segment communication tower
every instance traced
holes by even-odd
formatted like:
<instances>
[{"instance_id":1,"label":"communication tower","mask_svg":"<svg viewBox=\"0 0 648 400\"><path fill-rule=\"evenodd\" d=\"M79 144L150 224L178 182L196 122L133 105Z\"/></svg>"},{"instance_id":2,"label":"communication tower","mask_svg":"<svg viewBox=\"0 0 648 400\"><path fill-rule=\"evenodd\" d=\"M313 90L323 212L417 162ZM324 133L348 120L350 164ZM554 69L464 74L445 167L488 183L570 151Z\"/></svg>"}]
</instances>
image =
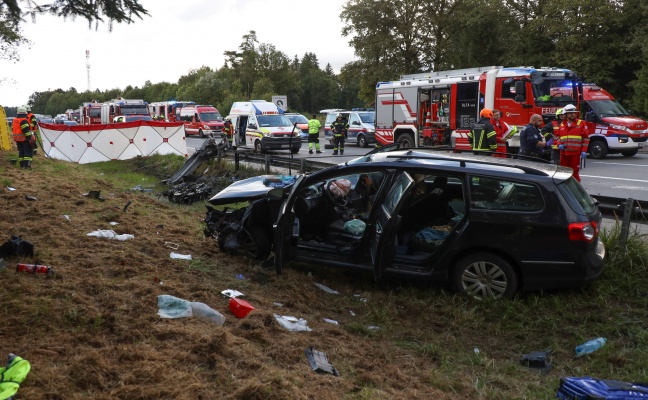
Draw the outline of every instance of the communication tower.
<instances>
[{"instance_id":1,"label":"communication tower","mask_svg":"<svg viewBox=\"0 0 648 400\"><path fill-rule=\"evenodd\" d=\"M91 90L90 83L90 62L89 64L90 51L88 50L86 50L86 59L87 77L87 81L88 89L86 90L90 91Z\"/></svg>"}]
</instances>

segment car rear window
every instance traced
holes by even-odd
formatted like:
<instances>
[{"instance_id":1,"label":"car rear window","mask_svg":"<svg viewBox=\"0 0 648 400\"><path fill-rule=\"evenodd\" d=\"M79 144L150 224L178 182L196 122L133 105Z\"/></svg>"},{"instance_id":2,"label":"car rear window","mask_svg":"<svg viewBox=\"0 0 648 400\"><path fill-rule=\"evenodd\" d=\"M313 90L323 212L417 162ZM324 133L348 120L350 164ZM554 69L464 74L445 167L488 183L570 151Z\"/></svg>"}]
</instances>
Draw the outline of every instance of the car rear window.
<instances>
[{"instance_id":1,"label":"car rear window","mask_svg":"<svg viewBox=\"0 0 648 400\"><path fill-rule=\"evenodd\" d=\"M593 213L597 207L590 195L585 190L579 182L574 178L573 177L560 184L558 187L561 192L565 197L573 210L579 214L584 211L586 215Z\"/></svg>"},{"instance_id":2,"label":"car rear window","mask_svg":"<svg viewBox=\"0 0 648 400\"><path fill-rule=\"evenodd\" d=\"M535 212L542 210L544 206L542 193L536 185L530 183L511 181L506 179L485 177L471 177L470 184L470 189L471 207L475 209L497 210L502 211Z\"/></svg>"}]
</instances>

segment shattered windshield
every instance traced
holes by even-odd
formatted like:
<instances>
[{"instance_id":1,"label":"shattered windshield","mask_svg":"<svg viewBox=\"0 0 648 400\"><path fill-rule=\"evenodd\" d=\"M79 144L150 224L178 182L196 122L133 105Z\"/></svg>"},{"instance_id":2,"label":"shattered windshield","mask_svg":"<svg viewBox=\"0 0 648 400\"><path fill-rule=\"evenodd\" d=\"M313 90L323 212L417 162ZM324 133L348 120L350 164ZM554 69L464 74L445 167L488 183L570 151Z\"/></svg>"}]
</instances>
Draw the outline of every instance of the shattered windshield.
<instances>
[{"instance_id":1,"label":"shattered windshield","mask_svg":"<svg viewBox=\"0 0 648 400\"><path fill-rule=\"evenodd\" d=\"M591 108L601 117L629 116L630 114L622 105L615 100L591 100L587 102Z\"/></svg>"},{"instance_id":2,"label":"shattered windshield","mask_svg":"<svg viewBox=\"0 0 648 400\"><path fill-rule=\"evenodd\" d=\"M571 79L537 79L532 82L533 92L534 97L537 103L565 104L569 103L570 104L574 102L573 93L573 89L576 83Z\"/></svg>"}]
</instances>

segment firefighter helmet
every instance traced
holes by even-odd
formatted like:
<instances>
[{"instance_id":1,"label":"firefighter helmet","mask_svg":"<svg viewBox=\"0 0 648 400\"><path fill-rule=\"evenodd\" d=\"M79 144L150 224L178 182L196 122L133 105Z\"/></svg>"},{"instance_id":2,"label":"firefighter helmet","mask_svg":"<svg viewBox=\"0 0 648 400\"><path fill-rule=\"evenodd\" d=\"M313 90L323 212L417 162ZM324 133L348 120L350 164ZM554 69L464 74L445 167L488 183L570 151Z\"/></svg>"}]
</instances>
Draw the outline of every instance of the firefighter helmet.
<instances>
[{"instance_id":1,"label":"firefighter helmet","mask_svg":"<svg viewBox=\"0 0 648 400\"><path fill-rule=\"evenodd\" d=\"M558 117L563 114L564 110L563 112L563 108L559 108L558 110L557 108L555 115L556 113L556 117Z\"/></svg>"},{"instance_id":2,"label":"firefighter helmet","mask_svg":"<svg viewBox=\"0 0 648 400\"><path fill-rule=\"evenodd\" d=\"M578 112L575 106L571 104L568 105L564 107L562 112L563 114L572 113L576 113Z\"/></svg>"},{"instance_id":3,"label":"firefighter helmet","mask_svg":"<svg viewBox=\"0 0 648 400\"><path fill-rule=\"evenodd\" d=\"M27 113L31 112L31 107L29 105L25 105L24 104L23 109L24 107Z\"/></svg>"},{"instance_id":4,"label":"firefighter helmet","mask_svg":"<svg viewBox=\"0 0 648 400\"><path fill-rule=\"evenodd\" d=\"M19 114L27 114L27 111L25 107L18 107L17 112Z\"/></svg>"},{"instance_id":5,"label":"firefighter helmet","mask_svg":"<svg viewBox=\"0 0 648 400\"><path fill-rule=\"evenodd\" d=\"M336 118L341 118L342 116L341 112L340 114L339 112L336 116Z\"/></svg>"},{"instance_id":6,"label":"firefighter helmet","mask_svg":"<svg viewBox=\"0 0 648 400\"><path fill-rule=\"evenodd\" d=\"M480 113L480 117L487 118L493 118L493 113L491 109L485 108L483 109L482 109Z\"/></svg>"}]
</instances>

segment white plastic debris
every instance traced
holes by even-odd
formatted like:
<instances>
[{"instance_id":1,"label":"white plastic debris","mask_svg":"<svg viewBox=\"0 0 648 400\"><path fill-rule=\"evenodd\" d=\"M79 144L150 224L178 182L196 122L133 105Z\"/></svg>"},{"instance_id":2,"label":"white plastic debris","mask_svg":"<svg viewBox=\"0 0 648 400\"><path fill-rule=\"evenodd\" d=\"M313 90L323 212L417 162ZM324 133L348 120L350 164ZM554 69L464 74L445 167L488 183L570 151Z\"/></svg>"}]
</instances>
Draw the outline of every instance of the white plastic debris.
<instances>
[{"instance_id":1,"label":"white plastic debris","mask_svg":"<svg viewBox=\"0 0 648 400\"><path fill-rule=\"evenodd\" d=\"M326 292L330 294L334 294L338 296L339 292L328 287L324 285L318 283L314 283L317 287Z\"/></svg>"},{"instance_id":2,"label":"white plastic debris","mask_svg":"<svg viewBox=\"0 0 648 400\"><path fill-rule=\"evenodd\" d=\"M273 302L273 305L280 307L283 307L283 304L279 302Z\"/></svg>"},{"instance_id":3,"label":"white plastic debris","mask_svg":"<svg viewBox=\"0 0 648 400\"><path fill-rule=\"evenodd\" d=\"M292 316L282 316L277 314L273 314L278 323L287 330L295 332L300 331L307 331L309 332L313 330L307 326L307 320L302 319L298 319Z\"/></svg>"},{"instance_id":4,"label":"white plastic debris","mask_svg":"<svg viewBox=\"0 0 648 400\"><path fill-rule=\"evenodd\" d=\"M185 255L173 252L171 252L169 256L173 259L192 260L192 258L191 254Z\"/></svg>"},{"instance_id":5,"label":"white plastic debris","mask_svg":"<svg viewBox=\"0 0 648 400\"><path fill-rule=\"evenodd\" d=\"M162 318L184 318L193 316L191 302L186 300L169 295L158 295L158 308L159 306L158 315Z\"/></svg>"},{"instance_id":6,"label":"white plastic debris","mask_svg":"<svg viewBox=\"0 0 648 400\"><path fill-rule=\"evenodd\" d=\"M326 318L323 318L323 321L334 325L339 325L338 321Z\"/></svg>"},{"instance_id":7,"label":"white plastic debris","mask_svg":"<svg viewBox=\"0 0 648 400\"><path fill-rule=\"evenodd\" d=\"M86 235L101 238L115 239L118 240L123 241L131 239L134 239L134 235L130 234L124 234L118 235L115 231L111 230L96 230Z\"/></svg>"},{"instance_id":8,"label":"white plastic debris","mask_svg":"<svg viewBox=\"0 0 648 400\"><path fill-rule=\"evenodd\" d=\"M63 219L64 218L69 221L71 222L70 216L68 215L63 215Z\"/></svg>"},{"instance_id":9,"label":"white plastic debris","mask_svg":"<svg viewBox=\"0 0 648 400\"><path fill-rule=\"evenodd\" d=\"M16 189L12 187L8 186L5 187L10 191L15 191Z\"/></svg>"},{"instance_id":10,"label":"white plastic debris","mask_svg":"<svg viewBox=\"0 0 648 400\"><path fill-rule=\"evenodd\" d=\"M473 351L474 351L475 354L480 354L480 349L476 347L475 347Z\"/></svg>"},{"instance_id":11,"label":"white plastic debris","mask_svg":"<svg viewBox=\"0 0 648 400\"><path fill-rule=\"evenodd\" d=\"M110 222L109 224L112 226L118 225L118 222Z\"/></svg>"},{"instance_id":12,"label":"white plastic debris","mask_svg":"<svg viewBox=\"0 0 648 400\"><path fill-rule=\"evenodd\" d=\"M231 289L226 289L221 292L221 294L227 297L232 298L240 297L244 296L244 294L238 291Z\"/></svg>"},{"instance_id":13,"label":"white plastic debris","mask_svg":"<svg viewBox=\"0 0 648 400\"><path fill-rule=\"evenodd\" d=\"M367 329L370 330L380 330L380 327L376 326L368 326Z\"/></svg>"},{"instance_id":14,"label":"white plastic debris","mask_svg":"<svg viewBox=\"0 0 648 400\"><path fill-rule=\"evenodd\" d=\"M353 316L357 315L354 313L356 312L354 312L351 310L349 310L350 314Z\"/></svg>"}]
</instances>

